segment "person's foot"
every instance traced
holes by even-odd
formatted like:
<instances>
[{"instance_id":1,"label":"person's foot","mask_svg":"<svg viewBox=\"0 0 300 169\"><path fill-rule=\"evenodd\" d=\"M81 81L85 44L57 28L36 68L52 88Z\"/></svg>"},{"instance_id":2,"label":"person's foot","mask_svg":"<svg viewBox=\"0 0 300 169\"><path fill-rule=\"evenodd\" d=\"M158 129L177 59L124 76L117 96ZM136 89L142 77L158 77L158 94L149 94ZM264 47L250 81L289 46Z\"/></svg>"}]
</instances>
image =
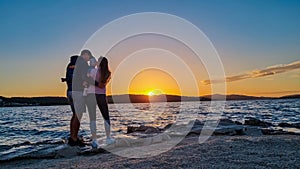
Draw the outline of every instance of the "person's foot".
<instances>
[{"instance_id":1,"label":"person's foot","mask_svg":"<svg viewBox=\"0 0 300 169\"><path fill-rule=\"evenodd\" d=\"M74 141L70 136L68 139L68 145L73 146L77 146L82 147L86 146L86 143L84 143L83 139L79 138L78 137L76 141Z\"/></svg>"},{"instance_id":2,"label":"person's foot","mask_svg":"<svg viewBox=\"0 0 300 169\"><path fill-rule=\"evenodd\" d=\"M86 144L83 140L82 138L77 138L76 144L80 147L82 147L86 146Z\"/></svg>"},{"instance_id":3,"label":"person's foot","mask_svg":"<svg viewBox=\"0 0 300 169\"><path fill-rule=\"evenodd\" d=\"M99 145L97 140L95 139L94 138L91 144L92 148L98 148Z\"/></svg>"},{"instance_id":4,"label":"person's foot","mask_svg":"<svg viewBox=\"0 0 300 169\"><path fill-rule=\"evenodd\" d=\"M68 139L68 145L72 146L76 146L77 145L76 141L74 141L70 136Z\"/></svg>"},{"instance_id":5,"label":"person's foot","mask_svg":"<svg viewBox=\"0 0 300 169\"><path fill-rule=\"evenodd\" d=\"M106 139L106 144L108 145L113 144L117 141L116 140L110 137Z\"/></svg>"}]
</instances>

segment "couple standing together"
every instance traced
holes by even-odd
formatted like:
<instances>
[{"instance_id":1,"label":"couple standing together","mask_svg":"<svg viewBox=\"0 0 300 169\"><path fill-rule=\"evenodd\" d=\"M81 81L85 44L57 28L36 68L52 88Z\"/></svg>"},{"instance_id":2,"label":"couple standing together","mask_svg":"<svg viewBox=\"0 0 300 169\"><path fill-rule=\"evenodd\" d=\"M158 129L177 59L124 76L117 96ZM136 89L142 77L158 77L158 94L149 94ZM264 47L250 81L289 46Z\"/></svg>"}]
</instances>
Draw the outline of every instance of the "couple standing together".
<instances>
[{"instance_id":1,"label":"couple standing together","mask_svg":"<svg viewBox=\"0 0 300 169\"><path fill-rule=\"evenodd\" d=\"M110 120L108 107L106 97L106 86L109 81L111 77L111 73L108 67L108 62L107 58L103 57L99 57L98 61L94 58L89 50L82 50L80 56L73 56L70 58L70 62L67 67L66 76L65 80L68 86L67 95L73 114L71 119L70 128L70 137L68 140L68 144L72 146L84 146L85 144L82 139L78 137L78 134L80 126L80 121L84 112L86 112L86 107L88 108L90 123L90 129L92 137L92 142L91 144L93 148L98 148L98 143L96 133L96 107L97 105L104 119L104 125L106 136L106 143L111 144L116 141L110 136Z\"/></svg>"}]
</instances>

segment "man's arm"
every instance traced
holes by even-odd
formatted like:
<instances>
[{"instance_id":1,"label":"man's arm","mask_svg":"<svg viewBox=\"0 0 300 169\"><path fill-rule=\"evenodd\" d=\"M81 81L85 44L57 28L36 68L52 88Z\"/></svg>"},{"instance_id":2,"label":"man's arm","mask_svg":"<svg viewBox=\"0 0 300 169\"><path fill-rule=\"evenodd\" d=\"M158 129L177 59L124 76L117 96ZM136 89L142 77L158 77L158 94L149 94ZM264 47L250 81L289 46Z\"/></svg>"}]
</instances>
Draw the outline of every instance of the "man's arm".
<instances>
[{"instance_id":1,"label":"man's arm","mask_svg":"<svg viewBox=\"0 0 300 169\"><path fill-rule=\"evenodd\" d=\"M80 72L81 72L81 78L83 82L86 82L91 85L96 85L94 86L98 85L98 83L96 84L92 77L88 77L87 75L88 71L89 68L87 63L86 62L82 62L82 65L80 67L82 68Z\"/></svg>"}]
</instances>

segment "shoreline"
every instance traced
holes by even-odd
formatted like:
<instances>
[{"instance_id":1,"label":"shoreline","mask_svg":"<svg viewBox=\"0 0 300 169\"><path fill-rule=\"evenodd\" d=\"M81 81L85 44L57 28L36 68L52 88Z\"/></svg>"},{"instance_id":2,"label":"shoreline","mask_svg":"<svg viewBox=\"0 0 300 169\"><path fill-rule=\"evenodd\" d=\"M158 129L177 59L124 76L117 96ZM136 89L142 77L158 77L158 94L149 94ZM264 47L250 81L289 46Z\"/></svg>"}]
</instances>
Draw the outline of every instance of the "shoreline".
<instances>
[{"instance_id":1,"label":"shoreline","mask_svg":"<svg viewBox=\"0 0 300 169\"><path fill-rule=\"evenodd\" d=\"M271 100L292 99L300 99L300 94L294 95L290 95L278 97L262 97L242 95L221 95L215 94L217 95L199 96L190 96L168 95L158 95L152 96L144 95L125 94L121 95L111 95L107 96L108 104L122 104L126 103L130 104L141 103L151 103L174 102L199 102L222 101L240 101L263 100ZM33 97L11 97L11 98L0 96L0 107L19 107L42 106L52 106L69 105L68 101L66 97L57 96ZM210 99L215 96L214 100Z\"/></svg>"},{"instance_id":2,"label":"shoreline","mask_svg":"<svg viewBox=\"0 0 300 169\"><path fill-rule=\"evenodd\" d=\"M201 144L198 143L198 136L192 135L186 137L178 144L170 150L155 156L144 158L129 158L118 156L112 153L100 153L93 155L87 155L75 156L67 158L49 159L28 159L5 162L1 164L1 168L172 168L176 167L181 168L261 168L297 168L300 164L300 135L273 135L251 136L211 136L208 140Z\"/></svg>"}]
</instances>

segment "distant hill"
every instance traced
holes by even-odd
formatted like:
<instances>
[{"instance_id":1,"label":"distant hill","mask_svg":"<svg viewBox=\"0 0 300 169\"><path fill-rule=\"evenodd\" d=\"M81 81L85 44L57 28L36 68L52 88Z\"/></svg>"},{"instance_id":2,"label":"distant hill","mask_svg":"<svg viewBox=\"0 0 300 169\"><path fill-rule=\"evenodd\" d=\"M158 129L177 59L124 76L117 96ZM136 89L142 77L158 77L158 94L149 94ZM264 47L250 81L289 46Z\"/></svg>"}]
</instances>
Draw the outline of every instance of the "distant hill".
<instances>
[{"instance_id":1,"label":"distant hill","mask_svg":"<svg viewBox=\"0 0 300 169\"><path fill-rule=\"evenodd\" d=\"M211 100L212 97L215 100L225 100L223 99L230 100L253 100L268 99L274 99L274 97L258 97L254 96L240 95L226 95L217 94L213 95L209 95L205 96L202 97L209 99L207 100Z\"/></svg>"},{"instance_id":2,"label":"distant hill","mask_svg":"<svg viewBox=\"0 0 300 169\"><path fill-rule=\"evenodd\" d=\"M295 94L297 95L289 95L280 97L279 99L291 99L300 98L300 94Z\"/></svg>"},{"instance_id":3,"label":"distant hill","mask_svg":"<svg viewBox=\"0 0 300 169\"><path fill-rule=\"evenodd\" d=\"M211 101L212 97L215 100L224 100L226 97L226 100L250 100L273 99L291 99L300 98L300 94L294 95L290 95L279 97L260 97L241 95L223 95L217 94L213 95L209 95L198 97L183 96L171 95L156 95L152 96L144 95L139 95L125 94L123 95L115 95L107 97L109 103L139 103L162 102L169 102L192 101ZM66 97L17 97L7 98L0 95L0 107L4 107L25 106L40 106L61 105L68 105L68 101Z\"/></svg>"},{"instance_id":4,"label":"distant hill","mask_svg":"<svg viewBox=\"0 0 300 169\"><path fill-rule=\"evenodd\" d=\"M41 106L60 105L67 105L68 103L68 101L66 97L15 97L7 98L0 96L0 106L10 107L21 106Z\"/></svg>"}]
</instances>

